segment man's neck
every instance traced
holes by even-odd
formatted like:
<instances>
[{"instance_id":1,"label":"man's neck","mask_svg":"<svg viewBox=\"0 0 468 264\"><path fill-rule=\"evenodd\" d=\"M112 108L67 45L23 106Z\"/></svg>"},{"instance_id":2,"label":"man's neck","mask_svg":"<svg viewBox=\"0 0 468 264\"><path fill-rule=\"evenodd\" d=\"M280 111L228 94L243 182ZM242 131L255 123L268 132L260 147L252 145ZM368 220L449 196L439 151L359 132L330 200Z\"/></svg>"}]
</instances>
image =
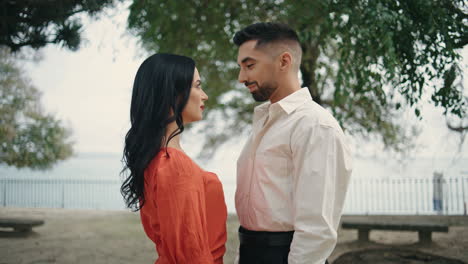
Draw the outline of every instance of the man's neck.
<instances>
[{"instance_id":1,"label":"man's neck","mask_svg":"<svg viewBox=\"0 0 468 264\"><path fill-rule=\"evenodd\" d=\"M288 78L288 79L281 83L280 82L276 91L270 98L270 100L271 104L275 103L279 101L293 93L301 89L299 79L297 78Z\"/></svg>"}]
</instances>

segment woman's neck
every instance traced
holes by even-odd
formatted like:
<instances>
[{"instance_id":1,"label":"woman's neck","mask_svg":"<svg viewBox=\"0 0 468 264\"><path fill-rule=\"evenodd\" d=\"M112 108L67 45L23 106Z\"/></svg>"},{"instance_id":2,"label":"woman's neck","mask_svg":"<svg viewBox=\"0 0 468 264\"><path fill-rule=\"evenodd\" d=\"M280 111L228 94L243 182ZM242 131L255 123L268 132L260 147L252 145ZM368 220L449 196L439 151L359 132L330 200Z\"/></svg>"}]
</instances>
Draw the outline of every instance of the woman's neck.
<instances>
[{"instance_id":1,"label":"woman's neck","mask_svg":"<svg viewBox=\"0 0 468 264\"><path fill-rule=\"evenodd\" d=\"M176 122L172 122L166 126L166 132L163 144L164 148L166 145L167 140L168 140L172 133L178 129ZM167 145L167 147L175 148L181 150L182 150L182 148L180 144L180 134L171 139Z\"/></svg>"}]
</instances>

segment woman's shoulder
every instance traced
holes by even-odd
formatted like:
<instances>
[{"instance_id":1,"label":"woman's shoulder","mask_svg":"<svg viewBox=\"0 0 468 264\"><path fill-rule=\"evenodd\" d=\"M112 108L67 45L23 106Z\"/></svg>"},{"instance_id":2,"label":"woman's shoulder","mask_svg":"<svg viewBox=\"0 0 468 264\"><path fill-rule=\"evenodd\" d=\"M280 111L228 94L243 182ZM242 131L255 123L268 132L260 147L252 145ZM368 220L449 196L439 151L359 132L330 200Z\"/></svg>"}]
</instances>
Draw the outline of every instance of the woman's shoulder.
<instances>
[{"instance_id":1,"label":"woman's shoulder","mask_svg":"<svg viewBox=\"0 0 468 264\"><path fill-rule=\"evenodd\" d=\"M155 161L156 163L154 169L157 175L158 181L164 181L166 180L174 182L183 181L197 180L196 175L200 174L201 170L196 164L186 153L181 150L173 148L162 148Z\"/></svg>"},{"instance_id":2,"label":"woman's shoulder","mask_svg":"<svg viewBox=\"0 0 468 264\"><path fill-rule=\"evenodd\" d=\"M158 154L159 158L159 164L161 167L170 166L185 167L189 166L190 167L194 165L196 165L195 164L191 158L182 150L170 147L166 147L168 148L162 148Z\"/></svg>"}]
</instances>

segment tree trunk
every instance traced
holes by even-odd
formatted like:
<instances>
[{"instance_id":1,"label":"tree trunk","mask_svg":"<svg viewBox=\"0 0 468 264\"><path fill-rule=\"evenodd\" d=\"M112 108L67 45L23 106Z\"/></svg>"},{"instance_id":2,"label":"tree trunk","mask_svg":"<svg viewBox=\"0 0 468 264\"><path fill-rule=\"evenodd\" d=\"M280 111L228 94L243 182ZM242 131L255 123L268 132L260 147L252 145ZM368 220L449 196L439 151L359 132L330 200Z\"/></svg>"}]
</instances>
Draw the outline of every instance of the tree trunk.
<instances>
[{"instance_id":1,"label":"tree trunk","mask_svg":"<svg viewBox=\"0 0 468 264\"><path fill-rule=\"evenodd\" d=\"M319 56L319 50L317 46L308 47L304 45L301 45L303 50L303 57L300 69L302 74L303 84L304 87L308 87L310 93L314 101L319 104L322 105L321 95L319 91L318 84L315 75L316 66L317 60Z\"/></svg>"}]
</instances>

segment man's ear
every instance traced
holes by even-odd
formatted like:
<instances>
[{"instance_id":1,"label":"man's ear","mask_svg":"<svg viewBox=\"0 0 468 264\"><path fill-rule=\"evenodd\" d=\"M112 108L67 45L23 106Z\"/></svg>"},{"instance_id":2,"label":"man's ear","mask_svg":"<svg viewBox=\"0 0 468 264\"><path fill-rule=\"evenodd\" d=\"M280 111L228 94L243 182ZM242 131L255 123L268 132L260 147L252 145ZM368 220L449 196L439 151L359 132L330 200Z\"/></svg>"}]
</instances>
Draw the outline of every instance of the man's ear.
<instances>
[{"instance_id":1,"label":"man's ear","mask_svg":"<svg viewBox=\"0 0 468 264\"><path fill-rule=\"evenodd\" d=\"M280 68L281 71L288 71L290 68L292 64L292 60L293 60L291 53L290 53L286 51L281 54L280 54L279 58Z\"/></svg>"}]
</instances>

